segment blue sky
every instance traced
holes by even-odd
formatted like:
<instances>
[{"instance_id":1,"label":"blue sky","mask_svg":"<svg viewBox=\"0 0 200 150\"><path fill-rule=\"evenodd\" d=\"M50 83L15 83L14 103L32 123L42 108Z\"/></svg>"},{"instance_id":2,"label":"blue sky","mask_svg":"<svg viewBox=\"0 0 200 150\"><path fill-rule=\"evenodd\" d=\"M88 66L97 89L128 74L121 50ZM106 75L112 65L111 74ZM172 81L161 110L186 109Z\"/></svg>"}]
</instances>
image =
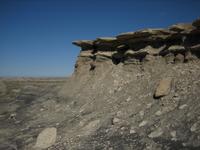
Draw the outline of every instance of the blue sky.
<instances>
[{"instance_id":1,"label":"blue sky","mask_svg":"<svg viewBox=\"0 0 200 150\"><path fill-rule=\"evenodd\" d=\"M166 27L172 24L180 22L190 22L199 17L200 17L200 0L116 0L0 0L0 76L69 76L73 71L75 62L80 49L70 43L74 40L81 39L94 39L97 37L114 36L122 32L133 31L140 29L152 27Z\"/></svg>"}]
</instances>

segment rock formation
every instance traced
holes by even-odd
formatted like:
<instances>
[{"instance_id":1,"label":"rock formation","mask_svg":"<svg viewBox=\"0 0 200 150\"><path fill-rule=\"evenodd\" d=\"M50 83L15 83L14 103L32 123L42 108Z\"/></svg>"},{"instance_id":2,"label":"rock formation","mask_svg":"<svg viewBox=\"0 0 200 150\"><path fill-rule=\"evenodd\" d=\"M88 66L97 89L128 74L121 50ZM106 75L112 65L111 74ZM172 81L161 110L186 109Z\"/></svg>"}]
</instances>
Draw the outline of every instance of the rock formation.
<instances>
[{"instance_id":1,"label":"rock formation","mask_svg":"<svg viewBox=\"0 0 200 150\"><path fill-rule=\"evenodd\" d=\"M134 32L123 33L114 37L97 38L96 40L84 40L72 42L77 46L82 47L76 63L74 74L63 82L58 80L54 81L39 80L21 81L4 80L0 81L0 122L0 149L12 149L33 150L37 149L60 150L199 150L200 148L200 80L200 18L191 24L177 24L165 29L147 29Z\"/></svg>"},{"instance_id":2,"label":"rock formation","mask_svg":"<svg viewBox=\"0 0 200 150\"><path fill-rule=\"evenodd\" d=\"M195 20L192 24L181 24L173 25L166 29L149 29L133 32L124 33L120 34L115 37L108 37L98 38L95 40L87 40L75 41L72 43L82 48L76 65L76 72L79 72L79 68L84 68L88 70L94 70L95 66L107 63L112 63L116 65L120 63L125 64L138 64L140 65L146 62L151 62L157 59L164 59L168 63L175 63L182 62L182 63L198 59L200 56L199 47L200 39L199 20Z\"/></svg>"},{"instance_id":3,"label":"rock formation","mask_svg":"<svg viewBox=\"0 0 200 150\"><path fill-rule=\"evenodd\" d=\"M171 150L178 149L200 149L200 144L198 137L200 134L199 117L195 114L199 114L200 98L200 25L199 27L200 20L196 20L191 24L179 24L173 25L166 29L148 29L120 34L115 37L104 37L93 40L85 40L75 41L72 43L82 48L76 63L74 73L63 89L60 93L63 97L66 97L73 102L73 111L78 112L76 122L72 129L74 134L78 134L78 140L76 141L74 136L67 137L72 141L73 149L100 149L127 150L131 149L140 150L146 149L153 150L167 149ZM88 135L84 134L86 128L95 121L95 126L91 126ZM78 148L75 141L79 143Z\"/></svg>"}]
</instances>

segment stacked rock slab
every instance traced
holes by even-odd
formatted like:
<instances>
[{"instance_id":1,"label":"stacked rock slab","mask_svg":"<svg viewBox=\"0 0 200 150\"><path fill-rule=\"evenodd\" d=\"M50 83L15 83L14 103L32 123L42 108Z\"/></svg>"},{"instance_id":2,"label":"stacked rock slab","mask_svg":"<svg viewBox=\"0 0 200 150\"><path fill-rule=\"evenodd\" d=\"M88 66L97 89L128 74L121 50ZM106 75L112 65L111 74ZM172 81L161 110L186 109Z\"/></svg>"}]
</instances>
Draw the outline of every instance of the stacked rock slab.
<instances>
[{"instance_id":1,"label":"stacked rock slab","mask_svg":"<svg viewBox=\"0 0 200 150\"><path fill-rule=\"evenodd\" d=\"M120 34L115 37L106 37L98 38L95 40L85 40L75 41L72 43L82 48L78 58L75 71L79 71L80 68L84 66L84 69L89 70L94 70L100 64L107 62L111 63L115 65L121 63L125 65L130 64L141 64L154 59L155 58L165 59L167 63L173 63L182 62L182 63L200 58L200 18L191 24L179 24L173 25L166 29L147 29L134 32L129 32Z\"/></svg>"}]
</instances>

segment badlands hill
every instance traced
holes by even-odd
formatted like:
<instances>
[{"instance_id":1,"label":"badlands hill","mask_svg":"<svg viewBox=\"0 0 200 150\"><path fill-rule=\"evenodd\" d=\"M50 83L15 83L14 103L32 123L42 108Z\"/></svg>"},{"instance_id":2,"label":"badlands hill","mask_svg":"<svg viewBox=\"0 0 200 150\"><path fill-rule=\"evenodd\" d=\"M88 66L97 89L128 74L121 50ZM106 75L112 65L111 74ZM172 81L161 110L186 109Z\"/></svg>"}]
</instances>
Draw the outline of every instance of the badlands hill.
<instances>
[{"instance_id":1,"label":"badlands hill","mask_svg":"<svg viewBox=\"0 0 200 150\"><path fill-rule=\"evenodd\" d=\"M2 106L0 117L1 121L0 126L0 149L16 149L37 150L41 149L60 150L200 150L200 20L197 20L190 24L179 24L173 25L166 29L147 29L134 32L123 33L114 37L98 38L94 40L83 40L72 42L81 48L73 75L67 79L63 80L53 80L33 82L30 80L24 84L12 80L2 79L0 83L1 93L0 101Z\"/></svg>"}]
</instances>

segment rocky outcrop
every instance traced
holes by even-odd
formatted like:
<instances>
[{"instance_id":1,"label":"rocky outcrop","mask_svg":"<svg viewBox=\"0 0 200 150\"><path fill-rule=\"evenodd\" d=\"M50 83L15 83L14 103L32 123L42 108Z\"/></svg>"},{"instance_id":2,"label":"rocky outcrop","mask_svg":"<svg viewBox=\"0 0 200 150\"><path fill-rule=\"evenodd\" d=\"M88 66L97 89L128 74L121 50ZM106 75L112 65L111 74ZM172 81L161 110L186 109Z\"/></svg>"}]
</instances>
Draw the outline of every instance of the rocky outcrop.
<instances>
[{"instance_id":1,"label":"rocky outcrop","mask_svg":"<svg viewBox=\"0 0 200 150\"><path fill-rule=\"evenodd\" d=\"M190 24L179 24L173 25L166 29L147 29L134 32L123 33L113 37L104 37L89 41L77 41L73 43L82 49L77 60L75 72L67 82L63 88L60 94L69 101L69 112L73 112L72 118L75 116L74 120L67 125L72 131L65 130L67 136L66 137L75 148L73 149L102 149L125 150L131 149L138 150L148 149L151 150L171 150L178 149L183 150L200 149L199 134L200 136L199 123L200 119L197 114L200 114L200 100L199 102L200 88L200 36L199 19Z\"/></svg>"},{"instance_id":2,"label":"rocky outcrop","mask_svg":"<svg viewBox=\"0 0 200 150\"><path fill-rule=\"evenodd\" d=\"M75 71L72 75L64 81L33 80L25 81L21 80L14 81L4 80L0 81L0 149L9 149L32 150L39 149L58 150L63 150L67 149L74 150L133 150L200 150L200 143L199 139L200 135L200 70L200 38L199 19L190 24L180 24L174 25L166 29L147 29L134 32L123 33L114 37L105 37L94 40L85 40L72 42L82 49L77 60Z\"/></svg>"},{"instance_id":3,"label":"rocky outcrop","mask_svg":"<svg viewBox=\"0 0 200 150\"><path fill-rule=\"evenodd\" d=\"M171 60L170 63L185 62L197 59L200 57L200 48L199 50L200 37L199 20L195 20L192 24L179 24L173 25L166 29L147 29L134 32L129 32L120 34L115 37L108 37L98 38L95 40L85 40L72 42L76 45L81 47L81 51L76 65L76 71L83 65L87 65L86 70L94 70L95 66L107 62L111 62L116 65L120 63L123 64L139 64L144 63L148 61L154 60L155 58L166 59Z\"/></svg>"}]
</instances>

